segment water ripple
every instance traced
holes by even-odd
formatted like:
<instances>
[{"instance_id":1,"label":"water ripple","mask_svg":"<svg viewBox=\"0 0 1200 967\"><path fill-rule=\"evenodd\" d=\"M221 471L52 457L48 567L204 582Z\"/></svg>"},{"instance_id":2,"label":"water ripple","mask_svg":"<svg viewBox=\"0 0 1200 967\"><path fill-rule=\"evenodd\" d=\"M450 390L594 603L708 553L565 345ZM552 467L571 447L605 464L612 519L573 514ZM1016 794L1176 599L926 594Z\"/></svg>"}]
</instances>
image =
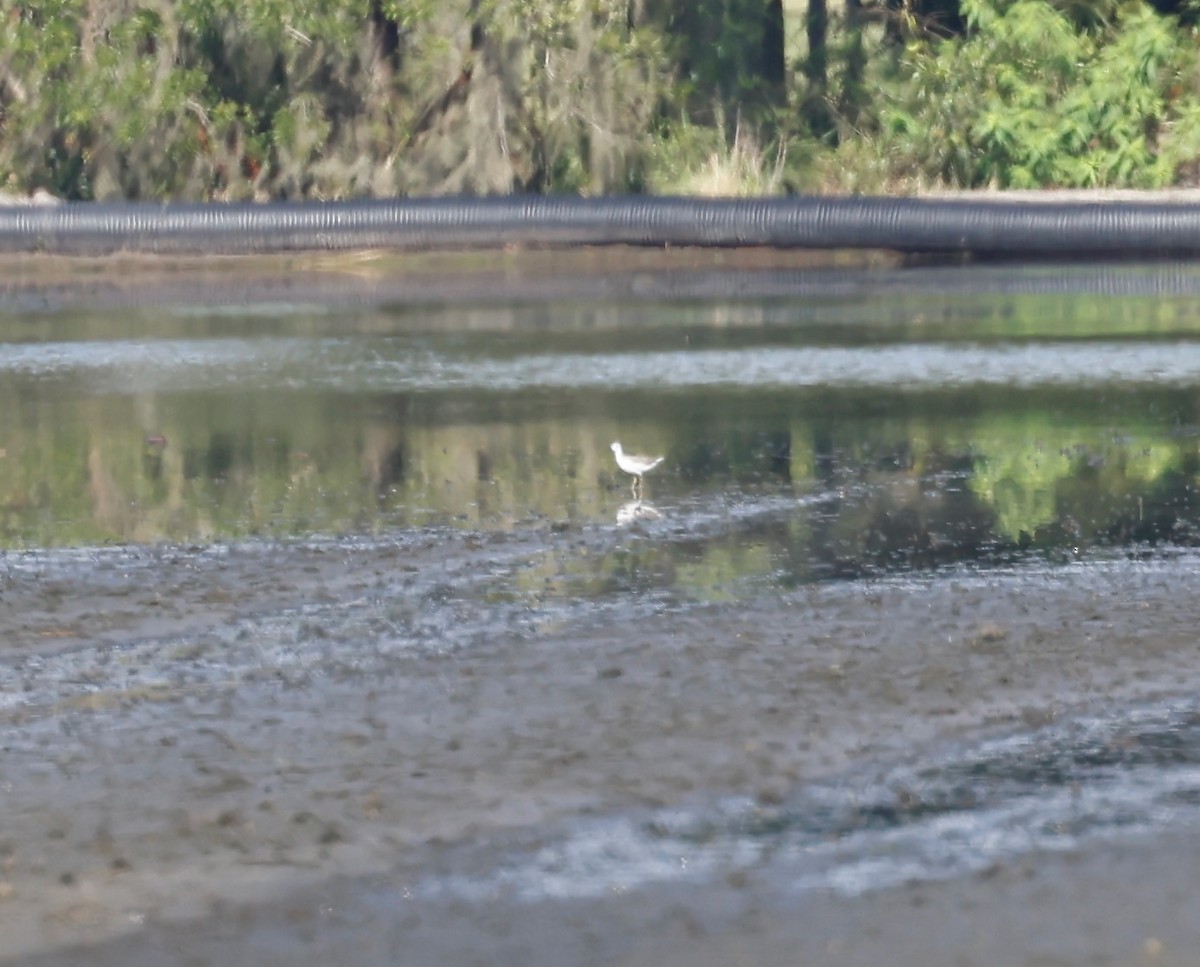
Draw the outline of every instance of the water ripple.
<instances>
[{"instance_id":1,"label":"water ripple","mask_svg":"<svg viewBox=\"0 0 1200 967\"><path fill-rule=\"evenodd\" d=\"M22 344L10 347L0 362L0 371L46 378L78 378L94 392L210 389L252 383L261 388L306 386L357 392L483 389L504 392L533 389L584 388L615 391L643 387L862 387L947 388L977 385L1056 386L1153 383L1184 386L1200 380L1200 344L1188 341L1004 343L999 345L935 343L850 347L766 347L626 353L544 353L505 358L474 358L417 348L404 341L289 338Z\"/></svg>"}]
</instances>

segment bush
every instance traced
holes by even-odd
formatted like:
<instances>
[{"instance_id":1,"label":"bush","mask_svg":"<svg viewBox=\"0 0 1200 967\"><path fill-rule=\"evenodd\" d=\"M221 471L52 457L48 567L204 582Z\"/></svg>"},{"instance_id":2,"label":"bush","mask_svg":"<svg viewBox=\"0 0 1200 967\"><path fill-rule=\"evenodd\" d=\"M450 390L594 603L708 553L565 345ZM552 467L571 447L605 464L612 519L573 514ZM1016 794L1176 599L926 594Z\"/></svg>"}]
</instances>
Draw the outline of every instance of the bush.
<instances>
[{"instance_id":1,"label":"bush","mask_svg":"<svg viewBox=\"0 0 1200 967\"><path fill-rule=\"evenodd\" d=\"M775 195L784 192L787 170L787 148L782 139L767 149L759 136L739 119L729 137L724 136L724 121L718 110L716 126L694 124L685 119L664 127L647 159L646 189L653 194L718 197Z\"/></svg>"},{"instance_id":2,"label":"bush","mask_svg":"<svg viewBox=\"0 0 1200 967\"><path fill-rule=\"evenodd\" d=\"M1119 6L1097 22L1080 24L1044 0L963 0L969 30L966 37L909 47L905 61L905 75L878 112L878 149L894 171L958 187L994 186L1004 188L1121 186L1151 188L1170 184L1200 152L1200 105L1195 92L1195 35L1141 3Z\"/></svg>"}]
</instances>

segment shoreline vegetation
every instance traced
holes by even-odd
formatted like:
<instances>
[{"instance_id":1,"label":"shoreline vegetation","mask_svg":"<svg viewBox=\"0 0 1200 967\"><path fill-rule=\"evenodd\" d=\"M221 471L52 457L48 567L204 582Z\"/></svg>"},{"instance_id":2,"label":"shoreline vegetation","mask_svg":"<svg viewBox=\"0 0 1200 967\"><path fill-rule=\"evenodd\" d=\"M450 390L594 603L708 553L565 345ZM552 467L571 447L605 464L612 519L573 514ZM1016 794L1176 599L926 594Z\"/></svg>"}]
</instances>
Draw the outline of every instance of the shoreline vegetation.
<instances>
[{"instance_id":1,"label":"shoreline vegetation","mask_svg":"<svg viewBox=\"0 0 1200 967\"><path fill-rule=\"evenodd\" d=\"M797 193L911 194L980 189L1162 189L1194 186L1200 173L1200 60L1195 3L1015 0L561 0L316 0L301 7L268 0L52 0L8 10L0 37L0 191L11 199L257 201L515 193L746 195Z\"/></svg>"}]
</instances>

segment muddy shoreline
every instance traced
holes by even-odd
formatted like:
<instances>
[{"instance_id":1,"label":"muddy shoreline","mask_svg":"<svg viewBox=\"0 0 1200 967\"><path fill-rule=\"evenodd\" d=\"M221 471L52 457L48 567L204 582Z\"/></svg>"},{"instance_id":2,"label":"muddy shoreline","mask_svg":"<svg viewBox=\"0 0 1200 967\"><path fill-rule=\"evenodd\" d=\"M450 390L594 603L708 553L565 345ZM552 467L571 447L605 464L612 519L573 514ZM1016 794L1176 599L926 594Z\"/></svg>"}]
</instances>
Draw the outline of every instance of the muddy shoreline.
<instances>
[{"instance_id":1,"label":"muddy shoreline","mask_svg":"<svg viewBox=\"0 0 1200 967\"><path fill-rule=\"evenodd\" d=\"M644 967L725 967L736 963L761 967L870 967L882 963L959 967L1085 964L1157 967L1194 965L1200 938L1193 882L1198 852L1194 830L1146 843L1124 844L1082 854L1040 856L963 880L915 884L851 899L833 895L813 895L788 908L760 901L744 889L675 887L589 905L567 902L517 905L500 900L483 910L456 904L405 904L402 892L390 907L362 913L362 880L335 881L256 907L224 902L207 920L156 928L100 946L80 946L19 960L23 967L106 963L145 967L161 964L318 964L342 961L365 966L520 963L540 967L570 963Z\"/></svg>"},{"instance_id":2,"label":"muddy shoreline","mask_svg":"<svg viewBox=\"0 0 1200 967\"><path fill-rule=\"evenodd\" d=\"M1049 723L1066 714L1200 691L1193 602L1200 587L1200 560L1190 553L816 586L755 596L741 603L586 614L568 621L536 620L455 636L473 617L456 595L477 573L516 569L547 545L583 548L603 533L546 531L500 538L450 532L396 542L342 542L102 552L76 563L50 555L7 555L0 570L0 708L3 716L6 819L0 841L0 962L91 963L321 962L336 937L345 963L375 963L391 929L379 911L338 906L360 929L339 932L319 918L323 895L351 896L364 877L403 880L449 849L550 823L732 792L774 802L795 785L961 736ZM648 889L631 905L576 909L568 923L553 907L506 916L455 906L428 910L408 963L446 962L418 953L465 936L461 962L487 962L494 949L547 950L569 933L580 943L590 917L606 925L583 962L700 963L682 953L714 942L723 962L775 963L806 924L726 887L708 893ZM1163 865L1162 883L1186 882L1175 852L1160 844L1037 867L1032 881L1008 872L957 886L922 887L813 906L811 938L826 936L839 917L884 910L878 929L812 950L814 963L866 963L871 950L886 949L895 963L929 963L930 935L900 927L913 903L929 915L949 908L994 935L993 903L1011 910L1016 932L1045 920L1056 902L1063 932L1102 911L1096 897L1123 911L1126 932L1177 945L1186 935L1158 936L1156 893L1110 875L1147 863ZM1008 963L1035 963L1042 947L1034 947L994 948ZM679 910L711 901L717 911L689 925ZM1025 884L1054 876L1035 905ZM266 952L246 944L274 937Z\"/></svg>"}]
</instances>

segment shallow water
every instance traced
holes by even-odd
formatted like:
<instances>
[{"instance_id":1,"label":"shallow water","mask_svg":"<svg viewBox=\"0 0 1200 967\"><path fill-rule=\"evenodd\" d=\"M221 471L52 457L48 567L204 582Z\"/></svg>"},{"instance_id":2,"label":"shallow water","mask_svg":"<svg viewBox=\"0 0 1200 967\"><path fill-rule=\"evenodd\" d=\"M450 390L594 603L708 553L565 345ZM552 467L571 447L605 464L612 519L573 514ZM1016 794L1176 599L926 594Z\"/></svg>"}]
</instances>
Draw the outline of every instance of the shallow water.
<instances>
[{"instance_id":1,"label":"shallow water","mask_svg":"<svg viewBox=\"0 0 1200 967\"><path fill-rule=\"evenodd\" d=\"M146 735L229 691L245 700L326 681L353 695L358 683L395 677L404 655L466 655L482 645L513 648L566 628L576 633L714 606L796 601L813 588L921 588L1008 574L1040 586L1069 570L1086 600L1088 576L1169 583L1200 568L1200 270L1185 265L768 272L685 276L569 298L561 283L544 297L413 297L383 284L282 293L101 298L89 309L66 289L0 297L0 590L9 609L27 593L47 620L20 625L28 640L0 643L0 710L15 724L5 750L34 764L59 739L105 724ZM751 877L772 895L831 889L853 894L916 878L956 877L1029 852L1066 849L1197 822L1200 791L1196 699L1177 696L1166 702L990 734L759 797L694 796L686 805L569 822L463 848L408 886L421 896L471 901L599 896L664 883ZM667 457L635 498L608 450L611 440ZM236 583L246 578L254 608L187 638L171 622L238 598ZM371 572L335 587L273 573L280 566L321 572L320 558L345 558ZM117 599L132 617L72 613L73 596ZM364 888L362 902L386 906L396 900L388 886ZM1006 631L983 623L974 631L984 643ZM934 663L962 656L952 641Z\"/></svg>"},{"instance_id":2,"label":"shallow water","mask_svg":"<svg viewBox=\"0 0 1200 967\"><path fill-rule=\"evenodd\" d=\"M1200 312L1192 295L1196 273L1171 266L1097 269L933 271L794 275L768 298L691 301L540 302L503 306L255 304L244 310L188 304L86 311L67 305L29 309L20 299L0 319L0 543L10 548L375 533L434 524L502 531L545 520L564 526L617 521L662 526L745 512L765 550L758 559L717 565L799 579L1007 554L1032 547L1071 555L1089 547L1193 541L1200 424ZM619 437L629 449L666 454L637 507L607 445ZM719 533L689 546L689 556L716 553Z\"/></svg>"}]
</instances>

